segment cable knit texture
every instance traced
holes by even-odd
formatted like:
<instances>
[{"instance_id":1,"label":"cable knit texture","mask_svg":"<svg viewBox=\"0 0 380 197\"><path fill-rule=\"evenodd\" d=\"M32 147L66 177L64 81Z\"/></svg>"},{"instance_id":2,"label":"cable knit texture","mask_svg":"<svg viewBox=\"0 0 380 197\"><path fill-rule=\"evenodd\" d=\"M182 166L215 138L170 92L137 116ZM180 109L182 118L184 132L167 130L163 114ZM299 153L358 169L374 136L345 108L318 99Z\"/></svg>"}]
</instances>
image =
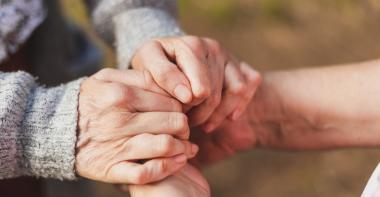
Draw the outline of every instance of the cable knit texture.
<instances>
[{"instance_id":1,"label":"cable knit texture","mask_svg":"<svg viewBox=\"0 0 380 197\"><path fill-rule=\"evenodd\" d=\"M93 6L92 18L96 29L103 38L110 43L114 43L116 49L119 67L120 68L127 68L136 50L145 42L153 38L183 35L184 34L182 30L176 22L177 0L87 0L88 2L92 2Z\"/></svg>"},{"instance_id":2,"label":"cable knit texture","mask_svg":"<svg viewBox=\"0 0 380 197\"><path fill-rule=\"evenodd\" d=\"M25 72L7 73L0 72L0 126L1 130L0 145L0 179L16 177L26 175L64 179L75 179L74 167L77 119L78 96L82 79L58 87L48 88L38 86L33 77Z\"/></svg>"}]
</instances>

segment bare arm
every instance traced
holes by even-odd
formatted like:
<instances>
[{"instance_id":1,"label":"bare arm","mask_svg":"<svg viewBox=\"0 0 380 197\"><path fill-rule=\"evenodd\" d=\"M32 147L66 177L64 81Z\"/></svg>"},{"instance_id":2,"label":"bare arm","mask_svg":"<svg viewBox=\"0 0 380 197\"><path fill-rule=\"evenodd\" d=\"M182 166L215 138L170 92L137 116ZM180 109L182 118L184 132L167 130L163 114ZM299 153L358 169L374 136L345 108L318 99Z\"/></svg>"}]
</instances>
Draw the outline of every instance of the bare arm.
<instances>
[{"instance_id":1,"label":"bare arm","mask_svg":"<svg viewBox=\"0 0 380 197\"><path fill-rule=\"evenodd\" d=\"M380 60L338 66L265 73L263 83L251 105L249 116L257 137L257 142L259 146L275 148L303 150L308 149L320 149L342 147L369 147L380 146Z\"/></svg>"}]
</instances>

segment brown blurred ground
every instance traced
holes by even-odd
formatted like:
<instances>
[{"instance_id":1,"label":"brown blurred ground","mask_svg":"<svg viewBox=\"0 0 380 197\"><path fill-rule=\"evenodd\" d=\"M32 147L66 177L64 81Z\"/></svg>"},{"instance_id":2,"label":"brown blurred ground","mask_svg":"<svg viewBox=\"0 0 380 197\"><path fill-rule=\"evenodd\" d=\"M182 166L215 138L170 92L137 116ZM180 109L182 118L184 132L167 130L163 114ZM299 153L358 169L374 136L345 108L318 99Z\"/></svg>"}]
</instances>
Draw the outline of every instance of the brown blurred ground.
<instances>
[{"instance_id":1,"label":"brown blurred ground","mask_svg":"<svg viewBox=\"0 0 380 197\"><path fill-rule=\"evenodd\" d=\"M358 61L380 57L380 0L286 0L181 0L180 5L181 23L186 31L191 34L213 37L222 42L225 47L260 70L282 69ZM365 150L343 150L328 152L311 152L295 153L254 150L240 155L214 166L205 169L205 173L212 187L213 196L227 197L232 196L285 197L305 196L309 197L330 196L343 197L359 196L367 180L380 158L380 150ZM71 14L78 18L79 22L89 28L78 8L75 0L64 0L65 4ZM113 187L100 183L97 189L98 196L125 196L115 191ZM104 65L113 65L111 52L107 50L108 57Z\"/></svg>"}]
</instances>

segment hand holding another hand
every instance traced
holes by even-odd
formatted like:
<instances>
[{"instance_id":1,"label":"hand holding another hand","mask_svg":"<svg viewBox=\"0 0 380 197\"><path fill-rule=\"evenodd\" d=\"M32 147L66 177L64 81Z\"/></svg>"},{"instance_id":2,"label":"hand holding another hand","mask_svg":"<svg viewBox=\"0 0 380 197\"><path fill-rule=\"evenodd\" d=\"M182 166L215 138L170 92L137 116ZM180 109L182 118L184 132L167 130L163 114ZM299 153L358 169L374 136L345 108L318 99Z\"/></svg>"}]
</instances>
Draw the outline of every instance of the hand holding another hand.
<instances>
[{"instance_id":1,"label":"hand holding another hand","mask_svg":"<svg viewBox=\"0 0 380 197\"><path fill-rule=\"evenodd\" d=\"M146 71L150 73L156 83L170 95L177 99L186 105L185 110L189 117L189 122L191 126L196 126L201 125L206 132L210 132L216 128L226 119L235 120L239 118L250 101L254 94L256 89L251 87L257 87L260 82L260 75L255 71L249 68L247 64L239 61L223 49L219 43L211 39L192 36L184 36L182 37L177 37L157 39L146 43L137 51L132 60L132 67L138 70Z\"/></svg>"},{"instance_id":2,"label":"hand holding another hand","mask_svg":"<svg viewBox=\"0 0 380 197\"><path fill-rule=\"evenodd\" d=\"M149 76L139 71L122 71L111 69L104 69L84 81L81 87L79 99L79 123L76 162L75 166L78 175L95 180L112 183L137 184L143 184L160 180L182 168L186 164L186 160L196 154L198 147L188 141L189 133L187 118L181 111L181 106L179 102L171 98L158 93L160 89L151 82ZM147 161L142 163L139 161Z\"/></svg>"}]
</instances>

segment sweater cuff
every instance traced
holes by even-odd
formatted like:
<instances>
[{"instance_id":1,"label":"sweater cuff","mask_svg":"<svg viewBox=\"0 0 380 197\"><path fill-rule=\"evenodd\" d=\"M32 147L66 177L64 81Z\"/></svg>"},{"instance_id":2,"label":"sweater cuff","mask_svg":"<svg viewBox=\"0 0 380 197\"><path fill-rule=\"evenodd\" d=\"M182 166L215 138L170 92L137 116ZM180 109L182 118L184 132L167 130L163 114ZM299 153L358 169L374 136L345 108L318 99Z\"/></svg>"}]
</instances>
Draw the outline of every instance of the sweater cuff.
<instances>
[{"instance_id":1,"label":"sweater cuff","mask_svg":"<svg viewBox=\"0 0 380 197\"><path fill-rule=\"evenodd\" d=\"M145 8L134 9L119 14L114 17L116 46L117 51L119 68L128 68L131 60L134 54L138 48L142 46L145 42L154 38L174 36L179 36L184 34L174 18L165 11L160 9L154 8L145 7Z\"/></svg>"},{"instance_id":2,"label":"sweater cuff","mask_svg":"<svg viewBox=\"0 0 380 197\"><path fill-rule=\"evenodd\" d=\"M78 112L78 98L80 90L80 86L83 79L78 80L58 87L52 88L37 87L32 91L28 100L27 108L22 125L22 129L16 138L18 150L20 168L24 171L23 175L28 175L40 177L63 179L75 179L74 162L75 164L75 153Z\"/></svg>"}]
</instances>

